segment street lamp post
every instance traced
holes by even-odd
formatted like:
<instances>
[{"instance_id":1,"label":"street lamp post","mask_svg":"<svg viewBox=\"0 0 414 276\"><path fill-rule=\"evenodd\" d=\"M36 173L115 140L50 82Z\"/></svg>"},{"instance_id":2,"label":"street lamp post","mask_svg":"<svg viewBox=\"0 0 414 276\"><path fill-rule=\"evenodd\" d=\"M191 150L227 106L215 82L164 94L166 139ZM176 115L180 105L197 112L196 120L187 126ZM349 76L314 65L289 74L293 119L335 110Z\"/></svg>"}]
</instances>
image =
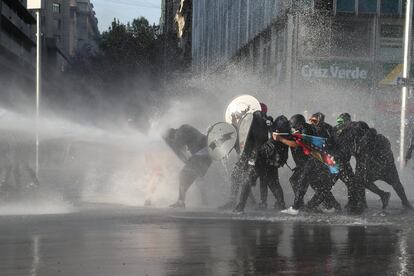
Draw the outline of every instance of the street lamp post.
<instances>
[{"instance_id":1,"label":"street lamp post","mask_svg":"<svg viewBox=\"0 0 414 276\"><path fill-rule=\"evenodd\" d=\"M411 41L412 37L412 24L413 4L413 0L407 0L405 20L404 48L404 56L403 79L410 79L411 54L411 49L412 45ZM409 87L408 85L404 85L402 89L401 114L400 142L400 151L399 155L400 159L400 168L403 168L405 164L404 152L405 140L405 135L406 105L408 91Z\"/></svg>"},{"instance_id":2,"label":"street lamp post","mask_svg":"<svg viewBox=\"0 0 414 276\"><path fill-rule=\"evenodd\" d=\"M40 14L43 7L43 0L27 0L27 6L28 10L34 10L36 14L36 23L37 21L36 28L36 120L35 124L36 140L35 165L36 177L38 177L39 169L39 130L40 108L41 82L41 64L42 66L41 57L41 18Z\"/></svg>"}]
</instances>

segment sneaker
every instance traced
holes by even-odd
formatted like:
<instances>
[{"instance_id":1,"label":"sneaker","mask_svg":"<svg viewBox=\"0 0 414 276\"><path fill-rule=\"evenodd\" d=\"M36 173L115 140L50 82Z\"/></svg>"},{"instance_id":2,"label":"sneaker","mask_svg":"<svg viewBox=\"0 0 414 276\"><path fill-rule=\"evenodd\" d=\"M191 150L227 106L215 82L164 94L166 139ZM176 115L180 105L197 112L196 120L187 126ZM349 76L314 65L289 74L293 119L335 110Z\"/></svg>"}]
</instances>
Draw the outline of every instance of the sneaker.
<instances>
[{"instance_id":1,"label":"sneaker","mask_svg":"<svg viewBox=\"0 0 414 276\"><path fill-rule=\"evenodd\" d=\"M183 201L179 200L177 202L169 206L171 208L185 208L185 203Z\"/></svg>"},{"instance_id":2,"label":"sneaker","mask_svg":"<svg viewBox=\"0 0 414 276\"><path fill-rule=\"evenodd\" d=\"M299 211L299 210L292 208L294 207L288 207L290 208L281 211L281 213L292 215L298 215Z\"/></svg>"},{"instance_id":3,"label":"sneaker","mask_svg":"<svg viewBox=\"0 0 414 276\"><path fill-rule=\"evenodd\" d=\"M385 210L387 208L391 194L388 192L386 192L382 198L381 196L382 205L382 209Z\"/></svg>"}]
</instances>

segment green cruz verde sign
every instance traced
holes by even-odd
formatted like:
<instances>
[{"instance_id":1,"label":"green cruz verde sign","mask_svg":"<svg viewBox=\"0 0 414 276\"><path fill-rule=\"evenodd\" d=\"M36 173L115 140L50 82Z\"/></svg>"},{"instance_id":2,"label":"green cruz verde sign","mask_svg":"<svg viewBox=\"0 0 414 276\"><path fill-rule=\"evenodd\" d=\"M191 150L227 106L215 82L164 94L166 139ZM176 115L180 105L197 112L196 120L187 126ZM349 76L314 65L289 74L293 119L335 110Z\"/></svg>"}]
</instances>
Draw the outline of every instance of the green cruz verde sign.
<instances>
[{"instance_id":1,"label":"green cruz verde sign","mask_svg":"<svg viewBox=\"0 0 414 276\"><path fill-rule=\"evenodd\" d=\"M326 60L302 60L298 62L297 75L298 79L308 82L318 82L329 81L348 84L351 83L373 85L371 84L382 85L396 85L395 81L401 74L398 69L403 66L396 63L378 63L366 62L348 61ZM414 78L414 63L411 69L411 78Z\"/></svg>"},{"instance_id":2,"label":"green cruz verde sign","mask_svg":"<svg viewBox=\"0 0 414 276\"><path fill-rule=\"evenodd\" d=\"M305 80L330 80L359 81L357 82L372 80L373 75L372 71L372 67L370 63L362 63L339 61L302 61L298 67L298 73L301 78Z\"/></svg>"}]
</instances>

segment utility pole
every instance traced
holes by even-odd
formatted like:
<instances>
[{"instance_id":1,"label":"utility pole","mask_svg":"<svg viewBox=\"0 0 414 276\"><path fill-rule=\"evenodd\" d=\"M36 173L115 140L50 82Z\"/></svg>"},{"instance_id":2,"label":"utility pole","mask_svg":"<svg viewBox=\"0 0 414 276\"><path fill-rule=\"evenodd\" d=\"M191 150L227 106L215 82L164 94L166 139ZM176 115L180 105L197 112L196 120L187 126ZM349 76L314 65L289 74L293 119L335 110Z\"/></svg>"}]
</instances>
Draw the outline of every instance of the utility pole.
<instances>
[{"instance_id":1,"label":"utility pole","mask_svg":"<svg viewBox=\"0 0 414 276\"><path fill-rule=\"evenodd\" d=\"M40 10L36 10L37 25L37 36L36 34L37 40L37 44L36 71L36 125L36 164L35 169L36 173L36 177L38 177L39 169L39 129L40 105L41 83L41 26L40 28L41 24Z\"/></svg>"},{"instance_id":2,"label":"utility pole","mask_svg":"<svg viewBox=\"0 0 414 276\"><path fill-rule=\"evenodd\" d=\"M34 10L36 14L36 22L37 20L36 27L36 116L35 123L36 141L35 148L36 146L35 155L35 168L36 176L38 179L39 169L39 131L40 109L40 105L41 87L42 89L41 82L41 64L42 66L41 57L41 35L42 37L41 30L41 10L43 6L42 0L27 0L27 6L28 10Z\"/></svg>"},{"instance_id":3,"label":"utility pole","mask_svg":"<svg viewBox=\"0 0 414 276\"><path fill-rule=\"evenodd\" d=\"M403 78L408 79L410 78L411 54L411 50L412 42L411 44L412 34L412 24L413 4L413 0L407 0L405 20L404 48L404 57ZM400 152L399 156L400 160L400 168L403 168L405 164L404 152L405 146L405 137L406 129L405 131L406 109L406 105L407 97L409 86L404 85L402 89L401 102L401 117L400 140Z\"/></svg>"}]
</instances>

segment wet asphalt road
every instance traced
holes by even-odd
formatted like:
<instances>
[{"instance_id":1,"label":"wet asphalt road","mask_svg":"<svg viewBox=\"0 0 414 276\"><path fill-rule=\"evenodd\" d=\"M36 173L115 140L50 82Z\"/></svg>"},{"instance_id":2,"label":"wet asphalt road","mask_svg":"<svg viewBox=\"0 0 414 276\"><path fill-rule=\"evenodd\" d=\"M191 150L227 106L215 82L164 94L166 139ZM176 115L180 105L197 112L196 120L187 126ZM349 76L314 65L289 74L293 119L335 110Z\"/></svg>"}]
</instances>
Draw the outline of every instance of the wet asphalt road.
<instances>
[{"instance_id":1,"label":"wet asphalt road","mask_svg":"<svg viewBox=\"0 0 414 276\"><path fill-rule=\"evenodd\" d=\"M0 275L414 275L414 235L408 223L404 226L386 219L370 220L358 218L317 216L310 218L293 218L270 214L264 215L255 213L242 216L201 211L180 211L161 209L132 208L110 205L83 206L80 211L70 214L27 216L0 216Z\"/></svg>"}]
</instances>

